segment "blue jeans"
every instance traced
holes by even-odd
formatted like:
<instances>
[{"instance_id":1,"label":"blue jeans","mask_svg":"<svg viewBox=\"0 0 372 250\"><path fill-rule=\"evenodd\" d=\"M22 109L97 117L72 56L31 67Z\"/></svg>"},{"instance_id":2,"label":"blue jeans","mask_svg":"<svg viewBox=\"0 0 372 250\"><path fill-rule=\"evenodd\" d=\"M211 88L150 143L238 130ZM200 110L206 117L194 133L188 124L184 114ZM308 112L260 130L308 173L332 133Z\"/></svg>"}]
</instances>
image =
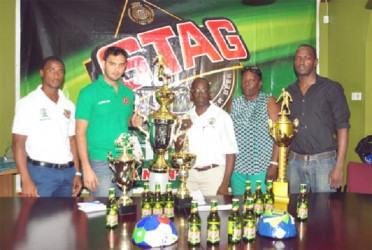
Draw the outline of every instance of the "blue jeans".
<instances>
[{"instance_id":1,"label":"blue jeans","mask_svg":"<svg viewBox=\"0 0 372 250\"><path fill-rule=\"evenodd\" d=\"M307 184L307 192L311 191L312 192L335 192L336 190L330 188L328 181L330 172L334 168L336 161L335 157L331 157L326 159L307 161L292 159L288 161L286 172L289 183L289 193L299 193L300 183Z\"/></svg>"},{"instance_id":2,"label":"blue jeans","mask_svg":"<svg viewBox=\"0 0 372 250\"><path fill-rule=\"evenodd\" d=\"M76 171L74 167L65 169L58 169L39 166L34 165L28 162L28 169L31 177L37 188L40 197L72 197L72 189L74 176Z\"/></svg>"},{"instance_id":3,"label":"blue jeans","mask_svg":"<svg viewBox=\"0 0 372 250\"><path fill-rule=\"evenodd\" d=\"M116 184L112 182L112 178L114 174L110 168L109 169L108 161L98 160L90 160L90 162L92 169L95 173L98 179L99 185L96 186L96 192L89 192L91 197L107 197L109 192L109 188L115 188L115 190L116 196L120 196L122 192L121 191Z\"/></svg>"}]
</instances>

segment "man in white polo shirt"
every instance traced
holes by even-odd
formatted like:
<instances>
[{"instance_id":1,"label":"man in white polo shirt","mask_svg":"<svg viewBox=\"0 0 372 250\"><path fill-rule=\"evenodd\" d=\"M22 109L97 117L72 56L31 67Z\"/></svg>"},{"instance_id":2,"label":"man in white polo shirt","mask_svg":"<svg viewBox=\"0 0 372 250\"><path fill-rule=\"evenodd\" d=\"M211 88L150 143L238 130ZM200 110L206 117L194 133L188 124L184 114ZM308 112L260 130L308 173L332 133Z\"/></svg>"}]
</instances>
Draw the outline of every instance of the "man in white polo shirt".
<instances>
[{"instance_id":1,"label":"man in white polo shirt","mask_svg":"<svg viewBox=\"0 0 372 250\"><path fill-rule=\"evenodd\" d=\"M211 100L209 80L202 78L196 78L192 83L190 91L190 97L195 106L189 112L190 119L182 121L182 129L188 129L186 134L189 141L189 149L190 153L196 154L196 161L194 167L190 170L187 182L187 186L190 192L194 192L200 190L204 196L210 196L218 194L227 195L230 179L235 163L235 155L238 151L232 120L228 113L209 101ZM183 147L183 139L181 135L176 142L176 149L179 150Z\"/></svg>"},{"instance_id":2,"label":"man in white polo shirt","mask_svg":"<svg viewBox=\"0 0 372 250\"><path fill-rule=\"evenodd\" d=\"M75 137L75 121L74 117L75 109L74 104L68 99L64 95L60 88L64 81L65 71L65 66L62 60L56 56L52 56L44 59L40 72L42 84L35 90L17 102L16 109L12 131L13 135L13 150L16 163L18 169L21 177L22 195L28 197L77 196L81 190L82 184Z\"/></svg>"}]
</instances>

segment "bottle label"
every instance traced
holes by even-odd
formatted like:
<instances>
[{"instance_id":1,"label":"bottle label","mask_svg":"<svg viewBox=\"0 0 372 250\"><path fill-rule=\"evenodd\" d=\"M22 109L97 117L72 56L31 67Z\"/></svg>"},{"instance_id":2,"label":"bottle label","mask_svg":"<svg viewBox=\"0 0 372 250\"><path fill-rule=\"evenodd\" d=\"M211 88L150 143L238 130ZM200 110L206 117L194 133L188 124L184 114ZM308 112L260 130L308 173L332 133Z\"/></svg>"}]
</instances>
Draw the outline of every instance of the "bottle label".
<instances>
[{"instance_id":1,"label":"bottle label","mask_svg":"<svg viewBox=\"0 0 372 250\"><path fill-rule=\"evenodd\" d=\"M267 203L265 205L265 211L273 210L274 208L273 204Z\"/></svg>"},{"instance_id":2,"label":"bottle label","mask_svg":"<svg viewBox=\"0 0 372 250\"><path fill-rule=\"evenodd\" d=\"M153 215L162 215L163 213L163 208L156 205L155 205L153 209Z\"/></svg>"},{"instance_id":3,"label":"bottle label","mask_svg":"<svg viewBox=\"0 0 372 250\"><path fill-rule=\"evenodd\" d=\"M254 208L254 212L257 214L261 215L263 212L263 206L262 201L259 201L255 203Z\"/></svg>"},{"instance_id":4,"label":"bottle label","mask_svg":"<svg viewBox=\"0 0 372 250\"><path fill-rule=\"evenodd\" d=\"M165 208L164 209L164 215L169 218L173 218L174 216L174 206L173 208L172 204L167 204Z\"/></svg>"},{"instance_id":5,"label":"bottle label","mask_svg":"<svg viewBox=\"0 0 372 250\"><path fill-rule=\"evenodd\" d=\"M307 219L308 215L308 212L307 205L303 203L298 207L297 212L297 217L301 219Z\"/></svg>"},{"instance_id":6,"label":"bottle label","mask_svg":"<svg viewBox=\"0 0 372 250\"><path fill-rule=\"evenodd\" d=\"M241 239L241 235L242 233L241 228L241 224L233 221L229 221L228 224L228 234L231 235L231 240L234 241L240 241Z\"/></svg>"},{"instance_id":7,"label":"bottle label","mask_svg":"<svg viewBox=\"0 0 372 250\"><path fill-rule=\"evenodd\" d=\"M188 236L188 242L192 244L196 244L200 243L201 239L201 237L200 226L199 226L196 224L191 224L189 225Z\"/></svg>"},{"instance_id":8,"label":"bottle label","mask_svg":"<svg viewBox=\"0 0 372 250\"><path fill-rule=\"evenodd\" d=\"M149 203L145 203L142 207L141 213L141 217L144 217L152 214L152 209L150 204Z\"/></svg>"},{"instance_id":9,"label":"bottle label","mask_svg":"<svg viewBox=\"0 0 372 250\"><path fill-rule=\"evenodd\" d=\"M207 227L207 241L212 243L216 243L220 241L220 223L216 222L208 222Z\"/></svg>"},{"instance_id":10,"label":"bottle label","mask_svg":"<svg viewBox=\"0 0 372 250\"><path fill-rule=\"evenodd\" d=\"M248 220L247 222L246 220L243 230L243 237L248 240L256 239L255 238L256 231L255 226L255 222L252 220Z\"/></svg>"},{"instance_id":11,"label":"bottle label","mask_svg":"<svg viewBox=\"0 0 372 250\"><path fill-rule=\"evenodd\" d=\"M114 227L114 226L118 225L118 215L116 214L108 214L106 217L106 225L110 227Z\"/></svg>"}]
</instances>

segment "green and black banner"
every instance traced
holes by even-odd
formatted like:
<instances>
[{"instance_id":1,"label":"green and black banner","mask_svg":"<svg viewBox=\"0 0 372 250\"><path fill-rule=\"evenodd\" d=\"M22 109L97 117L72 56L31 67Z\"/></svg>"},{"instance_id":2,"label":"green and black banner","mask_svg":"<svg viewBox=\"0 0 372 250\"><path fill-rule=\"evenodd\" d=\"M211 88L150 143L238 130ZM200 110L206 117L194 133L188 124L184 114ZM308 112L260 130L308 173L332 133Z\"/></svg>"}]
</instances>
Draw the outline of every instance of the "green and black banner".
<instances>
[{"instance_id":1,"label":"green and black banner","mask_svg":"<svg viewBox=\"0 0 372 250\"><path fill-rule=\"evenodd\" d=\"M80 89L93 81L102 73L101 60L105 48L114 45L124 48L129 54L127 69L122 79L122 83L130 87L136 94L136 107L145 116L157 110L158 106L153 93L163 84L157 80L156 66L152 63L158 53L164 54L166 66L171 73L170 86L177 96L169 109L176 114L184 114L191 106L188 93L191 82L195 77L202 76L211 81L213 102L223 108L229 99L240 94L240 69L244 66L252 65L259 66L263 73L263 91L277 97L283 87L294 81L293 56L297 46L306 43L316 45L316 0L310 0L109 0L21 0L21 97L35 89L40 83L39 69L43 58L52 55L60 56L64 60L66 67L66 76L63 91L75 103ZM147 162L139 175L144 179L148 179ZM139 136L143 147L146 160L150 161L151 156L146 156L146 147L143 136ZM170 174L172 181L176 179L176 170Z\"/></svg>"}]
</instances>

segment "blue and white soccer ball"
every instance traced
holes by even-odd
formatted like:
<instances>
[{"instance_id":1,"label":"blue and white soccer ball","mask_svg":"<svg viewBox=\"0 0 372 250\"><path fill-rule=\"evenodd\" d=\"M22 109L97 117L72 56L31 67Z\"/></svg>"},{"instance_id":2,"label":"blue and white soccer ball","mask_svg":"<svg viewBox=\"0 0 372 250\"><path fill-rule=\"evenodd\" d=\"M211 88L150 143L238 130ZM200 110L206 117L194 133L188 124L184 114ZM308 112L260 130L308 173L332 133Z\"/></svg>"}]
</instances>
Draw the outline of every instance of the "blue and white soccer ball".
<instances>
[{"instance_id":1,"label":"blue and white soccer ball","mask_svg":"<svg viewBox=\"0 0 372 250\"><path fill-rule=\"evenodd\" d=\"M258 222L258 233L262 236L264 236L279 239L288 238L296 236L297 232L296 233L295 221L293 217L287 212L283 210L279 209L274 209L265 212L260 218Z\"/></svg>"},{"instance_id":2,"label":"blue and white soccer ball","mask_svg":"<svg viewBox=\"0 0 372 250\"><path fill-rule=\"evenodd\" d=\"M178 234L176 229L172 221L165 217L161 216L150 215L143 218L137 223L134 229L132 237L132 241L137 245L145 247L158 247L170 245L174 243L178 240Z\"/></svg>"}]
</instances>

